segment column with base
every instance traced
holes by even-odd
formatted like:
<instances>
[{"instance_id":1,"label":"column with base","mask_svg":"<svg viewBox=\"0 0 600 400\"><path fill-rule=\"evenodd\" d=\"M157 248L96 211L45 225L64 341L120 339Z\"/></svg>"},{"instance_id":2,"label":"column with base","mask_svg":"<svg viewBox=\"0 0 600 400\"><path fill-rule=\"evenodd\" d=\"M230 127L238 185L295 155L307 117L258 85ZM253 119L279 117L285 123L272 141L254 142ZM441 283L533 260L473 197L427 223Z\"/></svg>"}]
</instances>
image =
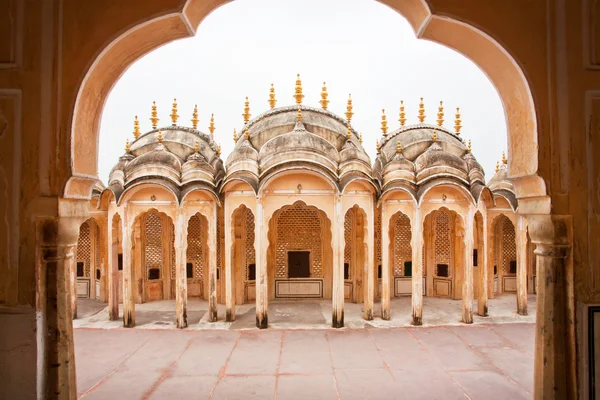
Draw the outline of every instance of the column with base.
<instances>
[{"instance_id":1,"label":"column with base","mask_svg":"<svg viewBox=\"0 0 600 400\"><path fill-rule=\"evenodd\" d=\"M483 226L482 227L483 249L479 249L478 254L481 254L483 259L482 265L480 265L479 277L478 310L478 315L484 317L488 317L488 270L489 266L488 247L489 243L488 238L488 222L487 215L484 215L482 219Z\"/></svg>"},{"instance_id":2,"label":"column with base","mask_svg":"<svg viewBox=\"0 0 600 400\"><path fill-rule=\"evenodd\" d=\"M384 202L381 206L381 294L381 311L383 320L389 320L391 317L390 301L391 297L390 290L390 277L389 258L390 260L389 251L390 244L389 229L390 219L387 212L387 207Z\"/></svg>"},{"instance_id":3,"label":"column with base","mask_svg":"<svg viewBox=\"0 0 600 400\"><path fill-rule=\"evenodd\" d=\"M473 233L474 218L473 211L469 210L466 215L464 238L464 247L465 251L464 260L464 276L462 296L462 322L469 324L473 322L473 318L472 307L474 294L473 283L473 250L474 246Z\"/></svg>"},{"instance_id":4,"label":"column with base","mask_svg":"<svg viewBox=\"0 0 600 400\"><path fill-rule=\"evenodd\" d=\"M422 324L423 300L423 233L420 209L416 206L412 223L412 281L412 324L417 326Z\"/></svg>"},{"instance_id":5,"label":"column with base","mask_svg":"<svg viewBox=\"0 0 600 400\"><path fill-rule=\"evenodd\" d=\"M175 225L175 245L176 285L176 320L178 328L184 328L188 326L187 315L187 230L187 217L182 209L177 210Z\"/></svg>"},{"instance_id":6,"label":"column with base","mask_svg":"<svg viewBox=\"0 0 600 400\"><path fill-rule=\"evenodd\" d=\"M77 254L77 241L73 248L73 257L69 257L66 261L67 262L66 266L67 266L70 272L70 299L71 303L72 319L77 319L77 262L76 258ZM79 235L80 230L78 230Z\"/></svg>"},{"instance_id":7,"label":"column with base","mask_svg":"<svg viewBox=\"0 0 600 400\"><path fill-rule=\"evenodd\" d=\"M343 253L344 247L344 222L342 212L342 205L341 196L337 195L334 198L333 210L332 233L333 264L332 268L333 272L332 308L332 327L336 328L340 328L344 326L344 264L344 257Z\"/></svg>"},{"instance_id":8,"label":"column with base","mask_svg":"<svg viewBox=\"0 0 600 400\"><path fill-rule=\"evenodd\" d=\"M121 230L123 236L122 240L123 254L123 280L122 284L123 290L123 323L124 327L131 328L135 326L135 312L134 289L134 275L132 247L132 228L129 223L128 209L125 207L122 220L122 226Z\"/></svg>"},{"instance_id":9,"label":"column with base","mask_svg":"<svg viewBox=\"0 0 600 400\"><path fill-rule=\"evenodd\" d=\"M118 277L118 245L117 241L118 231L118 227L113 225L113 217L109 217L107 223L107 270L108 302L109 320L114 321L119 319L119 307L118 290L119 286Z\"/></svg>"},{"instance_id":10,"label":"column with base","mask_svg":"<svg viewBox=\"0 0 600 400\"><path fill-rule=\"evenodd\" d=\"M217 294L216 290L217 286L217 206L213 203L208 216L208 226L209 230L208 235L209 261L209 318L210 322L217 322Z\"/></svg>"},{"instance_id":11,"label":"column with base","mask_svg":"<svg viewBox=\"0 0 600 400\"><path fill-rule=\"evenodd\" d=\"M225 281L226 303L226 322L231 322L235 321L235 286L233 281L234 277L233 266L233 260L232 247L235 239L232 233L232 223L233 213L229 216L229 211L226 207L224 214L224 225L225 233L224 231L225 253Z\"/></svg>"},{"instance_id":12,"label":"column with base","mask_svg":"<svg viewBox=\"0 0 600 400\"><path fill-rule=\"evenodd\" d=\"M527 315L527 275L528 265L527 242L527 222L525 217L521 215L518 215L516 231L517 263L517 274L516 278L517 294L517 312L521 315Z\"/></svg>"},{"instance_id":13,"label":"column with base","mask_svg":"<svg viewBox=\"0 0 600 400\"><path fill-rule=\"evenodd\" d=\"M370 208L366 211L367 221L367 229L368 237L362 239L366 241L367 247L367 253L364 258L363 280L366 281L363 283L364 289L364 311L363 318L366 320L373 320L374 296L374 259L375 255L374 246L374 213L373 211L374 205L370 205Z\"/></svg>"},{"instance_id":14,"label":"column with base","mask_svg":"<svg viewBox=\"0 0 600 400\"><path fill-rule=\"evenodd\" d=\"M268 278L267 274L266 245L267 242L266 231L262 199L258 199L256 205L255 228L255 245L256 281L256 326L260 329L266 329L268 326Z\"/></svg>"}]
</instances>

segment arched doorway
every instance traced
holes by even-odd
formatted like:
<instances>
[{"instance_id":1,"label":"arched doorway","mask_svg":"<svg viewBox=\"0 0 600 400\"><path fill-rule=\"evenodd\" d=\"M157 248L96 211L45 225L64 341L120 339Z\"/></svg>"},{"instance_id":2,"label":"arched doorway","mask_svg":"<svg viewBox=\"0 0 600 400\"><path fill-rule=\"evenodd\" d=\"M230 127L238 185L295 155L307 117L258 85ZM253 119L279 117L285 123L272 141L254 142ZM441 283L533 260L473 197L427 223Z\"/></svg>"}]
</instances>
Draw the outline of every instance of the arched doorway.
<instances>
[{"instance_id":1,"label":"arched doorway","mask_svg":"<svg viewBox=\"0 0 600 400\"><path fill-rule=\"evenodd\" d=\"M389 254L391 274L393 278L390 283L393 285L390 290L394 297L407 296L412 295L412 243L411 221L407 215L399 211L391 218L388 231L390 239L390 245Z\"/></svg>"},{"instance_id":2,"label":"arched doorway","mask_svg":"<svg viewBox=\"0 0 600 400\"><path fill-rule=\"evenodd\" d=\"M493 260L494 260L492 273L494 278L494 295L499 295L505 293L516 293L517 289L516 283L517 265L517 247L516 242L515 227L512 221L503 214L495 218L492 224L493 240Z\"/></svg>"}]
</instances>

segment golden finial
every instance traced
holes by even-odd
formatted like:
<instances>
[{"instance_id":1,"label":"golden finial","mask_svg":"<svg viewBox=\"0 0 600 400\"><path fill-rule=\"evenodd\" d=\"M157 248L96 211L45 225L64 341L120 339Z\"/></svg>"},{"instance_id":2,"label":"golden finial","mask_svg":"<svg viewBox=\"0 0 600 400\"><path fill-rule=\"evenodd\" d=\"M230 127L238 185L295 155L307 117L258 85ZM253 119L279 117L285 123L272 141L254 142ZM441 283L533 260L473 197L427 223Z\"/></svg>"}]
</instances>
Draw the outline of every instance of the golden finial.
<instances>
[{"instance_id":1,"label":"golden finial","mask_svg":"<svg viewBox=\"0 0 600 400\"><path fill-rule=\"evenodd\" d=\"M402 152L402 145L399 139L397 142L397 147L396 152L399 154L403 153Z\"/></svg>"},{"instance_id":2,"label":"golden finial","mask_svg":"<svg viewBox=\"0 0 600 400\"><path fill-rule=\"evenodd\" d=\"M352 136L352 132L351 127L349 122L348 121L347 128L347 140L351 140Z\"/></svg>"},{"instance_id":3,"label":"golden finial","mask_svg":"<svg viewBox=\"0 0 600 400\"><path fill-rule=\"evenodd\" d=\"M423 97L421 97L420 100L418 112L418 118L420 122L420 123L424 123L425 119L425 112L423 100Z\"/></svg>"},{"instance_id":4,"label":"golden finial","mask_svg":"<svg viewBox=\"0 0 600 400\"><path fill-rule=\"evenodd\" d=\"M157 108L156 103L154 100L153 103L151 110L151 118L150 118L153 130L155 128L156 130L159 119L157 116Z\"/></svg>"},{"instance_id":5,"label":"golden finial","mask_svg":"<svg viewBox=\"0 0 600 400\"><path fill-rule=\"evenodd\" d=\"M437 142L437 132L435 129L433 132L432 140L433 142Z\"/></svg>"},{"instance_id":6,"label":"golden finial","mask_svg":"<svg viewBox=\"0 0 600 400\"><path fill-rule=\"evenodd\" d=\"M199 139L196 139L195 142L194 147L194 151L195 153L199 153Z\"/></svg>"},{"instance_id":7,"label":"golden finial","mask_svg":"<svg viewBox=\"0 0 600 400\"><path fill-rule=\"evenodd\" d=\"M497 161L495 169L495 172L498 173L499 171L499 161Z\"/></svg>"},{"instance_id":8,"label":"golden finial","mask_svg":"<svg viewBox=\"0 0 600 400\"><path fill-rule=\"evenodd\" d=\"M461 119L460 110L457 106L456 111L456 113L455 118L456 116L455 122L455 126L454 126L456 134L459 135L462 127L461 124Z\"/></svg>"},{"instance_id":9,"label":"golden finial","mask_svg":"<svg viewBox=\"0 0 600 400\"><path fill-rule=\"evenodd\" d=\"M381 124L381 129L383 133L384 137L385 136L387 135L388 125L385 113L385 109L382 109Z\"/></svg>"},{"instance_id":10,"label":"golden finial","mask_svg":"<svg viewBox=\"0 0 600 400\"><path fill-rule=\"evenodd\" d=\"M198 115L198 109L196 104L193 111L193 116L191 120L193 128L196 129L197 129L198 123L199 122Z\"/></svg>"},{"instance_id":11,"label":"golden finial","mask_svg":"<svg viewBox=\"0 0 600 400\"><path fill-rule=\"evenodd\" d=\"M158 143L162 143L163 140L162 131L159 130L158 133L157 139Z\"/></svg>"},{"instance_id":12,"label":"golden finial","mask_svg":"<svg viewBox=\"0 0 600 400\"><path fill-rule=\"evenodd\" d=\"M327 88L326 87L326 82L323 82L323 85L321 94L321 98L320 103L323 109L327 109L328 104L329 104Z\"/></svg>"},{"instance_id":13,"label":"golden finial","mask_svg":"<svg viewBox=\"0 0 600 400\"><path fill-rule=\"evenodd\" d=\"M362 131L359 136L359 141L362 145L363 141L363 136Z\"/></svg>"},{"instance_id":14,"label":"golden finial","mask_svg":"<svg viewBox=\"0 0 600 400\"><path fill-rule=\"evenodd\" d=\"M507 165L507 158L505 153L503 150L502 155L502 163L503 165Z\"/></svg>"},{"instance_id":15,"label":"golden finial","mask_svg":"<svg viewBox=\"0 0 600 400\"><path fill-rule=\"evenodd\" d=\"M405 116L406 116L405 112L405 108L403 100L402 99L400 103L400 107L399 118L400 126L404 126L406 122L406 120Z\"/></svg>"},{"instance_id":16,"label":"golden finial","mask_svg":"<svg viewBox=\"0 0 600 400\"><path fill-rule=\"evenodd\" d=\"M296 104L301 104L304 97L303 93L302 92L302 83L300 78L300 74L297 74L297 78L296 82L295 91L294 97L296 101Z\"/></svg>"},{"instance_id":17,"label":"golden finial","mask_svg":"<svg viewBox=\"0 0 600 400\"><path fill-rule=\"evenodd\" d=\"M274 85L272 83L270 89L268 104L269 103L271 109L275 108L276 102Z\"/></svg>"},{"instance_id":18,"label":"golden finial","mask_svg":"<svg viewBox=\"0 0 600 400\"><path fill-rule=\"evenodd\" d=\"M380 144L378 140L376 140L376 153L379 154L381 149L380 146Z\"/></svg>"},{"instance_id":19,"label":"golden finial","mask_svg":"<svg viewBox=\"0 0 600 400\"><path fill-rule=\"evenodd\" d=\"M221 145L219 144L218 143L217 148L216 155L219 156L221 155Z\"/></svg>"},{"instance_id":20,"label":"golden finial","mask_svg":"<svg viewBox=\"0 0 600 400\"><path fill-rule=\"evenodd\" d=\"M298 105L297 116L297 120L298 122L302 122L302 114L301 107L302 106Z\"/></svg>"},{"instance_id":21,"label":"golden finial","mask_svg":"<svg viewBox=\"0 0 600 400\"><path fill-rule=\"evenodd\" d=\"M470 139L468 141L467 151L468 153L472 153L472 143Z\"/></svg>"},{"instance_id":22,"label":"golden finial","mask_svg":"<svg viewBox=\"0 0 600 400\"><path fill-rule=\"evenodd\" d=\"M349 96L347 104L347 110L345 114L348 122L349 124L351 120L354 113L353 112L353 107L351 95L350 93Z\"/></svg>"},{"instance_id":23,"label":"golden finial","mask_svg":"<svg viewBox=\"0 0 600 400\"><path fill-rule=\"evenodd\" d=\"M443 103L444 102L440 101L438 109L437 117L437 125L441 127L443 125L444 119L444 114Z\"/></svg>"},{"instance_id":24,"label":"golden finial","mask_svg":"<svg viewBox=\"0 0 600 400\"><path fill-rule=\"evenodd\" d=\"M214 114L215 113L211 114L211 120L210 118L209 128L208 128L212 136L215 130L214 119Z\"/></svg>"},{"instance_id":25,"label":"golden finial","mask_svg":"<svg viewBox=\"0 0 600 400\"><path fill-rule=\"evenodd\" d=\"M234 127L233 136L234 143L237 143L238 139L237 133L235 128Z\"/></svg>"},{"instance_id":26,"label":"golden finial","mask_svg":"<svg viewBox=\"0 0 600 400\"><path fill-rule=\"evenodd\" d=\"M134 121L134 130L133 134L135 139L138 139L140 135L140 129L138 117L136 114Z\"/></svg>"},{"instance_id":27,"label":"golden finial","mask_svg":"<svg viewBox=\"0 0 600 400\"><path fill-rule=\"evenodd\" d=\"M249 140L249 132L247 126L245 129L244 135L246 140Z\"/></svg>"},{"instance_id":28,"label":"golden finial","mask_svg":"<svg viewBox=\"0 0 600 400\"><path fill-rule=\"evenodd\" d=\"M247 124L251 116L250 111L249 101L248 97L246 97L244 109L244 113L242 115L244 119L244 122Z\"/></svg>"},{"instance_id":29,"label":"golden finial","mask_svg":"<svg viewBox=\"0 0 600 400\"><path fill-rule=\"evenodd\" d=\"M130 153L130 144L128 139L126 139L125 150L126 153Z\"/></svg>"},{"instance_id":30,"label":"golden finial","mask_svg":"<svg viewBox=\"0 0 600 400\"><path fill-rule=\"evenodd\" d=\"M172 112L170 115L170 116L172 120L172 125L175 126L176 126L179 115L177 113L177 102L175 97L173 103L172 108Z\"/></svg>"}]
</instances>

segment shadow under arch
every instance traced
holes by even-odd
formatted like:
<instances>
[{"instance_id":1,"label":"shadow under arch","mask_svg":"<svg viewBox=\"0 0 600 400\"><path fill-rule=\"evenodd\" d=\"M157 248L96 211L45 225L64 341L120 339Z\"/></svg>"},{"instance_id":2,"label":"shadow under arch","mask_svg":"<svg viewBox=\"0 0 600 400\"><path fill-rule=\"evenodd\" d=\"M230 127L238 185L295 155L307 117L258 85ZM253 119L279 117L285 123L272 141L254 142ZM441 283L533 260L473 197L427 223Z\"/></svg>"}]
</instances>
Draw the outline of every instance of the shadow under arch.
<instances>
[{"instance_id":1,"label":"shadow under arch","mask_svg":"<svg viewBox=\"0 0 600 400\"><path fill-rule=\"evenodd\" d=\"M113 39L108 43L100 39L88 45L95 48L93 59L85 68L72 107L72 118L70 125L71 170L64 188L64 198L89 198L96 178L98 135L101 112L107 97L114 85L126 69L135 61L155 48L178 39L194 36L201 21L213 11L225 4L226 0L187 0L176 7L154 11L111 33ZM426 0L379 0L405 17L411 25L417 37L442 44L462 54L480 67L497 89L503 104L507 121L508 135L509 171L519 197L546 196L545 183L538 175L538 147L536 110L530 88L524 73L514 57L492 37L464 19L447 10L436 11L431 9ZM549 214L550 204L547 198L546 207Z\"/></svg>"}]
</instances>

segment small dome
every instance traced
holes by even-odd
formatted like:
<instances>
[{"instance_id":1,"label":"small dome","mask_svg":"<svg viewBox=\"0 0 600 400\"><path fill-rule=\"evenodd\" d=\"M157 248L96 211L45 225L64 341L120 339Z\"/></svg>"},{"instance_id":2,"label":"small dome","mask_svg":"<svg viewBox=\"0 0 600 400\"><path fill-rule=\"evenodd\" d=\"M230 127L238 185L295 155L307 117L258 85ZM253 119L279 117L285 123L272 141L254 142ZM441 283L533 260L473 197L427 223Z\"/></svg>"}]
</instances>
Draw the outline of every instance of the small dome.
<instances>
[{"instance_id":1,"label":"small dome","mask_svg":"<svg viewBox=\"0 0 600 400\"><path fill-rule=\"evenodd\" d=\"M419 173L427 169L435 167L446 167L453 168L465 173L465 175L469 172L465 161L452 153L443 151L440 145L435 142L429 146L429 148L416 159L414 163L417 171Z\"/></svg>"},{"instance_id":2,"label":"small dome","mask_svg":"<svg viewBox=\"0 0 600 400\"><path fill-rule=\"evenodd\" d=\"M136 167L154 165L162 165L170 167L178 171L181 169L182 161L181 159L169 151L162 145L153 150L155 151L147 152L135 158L126 165L126 172L134 170Z\"/></svg>"}]
</instances>

